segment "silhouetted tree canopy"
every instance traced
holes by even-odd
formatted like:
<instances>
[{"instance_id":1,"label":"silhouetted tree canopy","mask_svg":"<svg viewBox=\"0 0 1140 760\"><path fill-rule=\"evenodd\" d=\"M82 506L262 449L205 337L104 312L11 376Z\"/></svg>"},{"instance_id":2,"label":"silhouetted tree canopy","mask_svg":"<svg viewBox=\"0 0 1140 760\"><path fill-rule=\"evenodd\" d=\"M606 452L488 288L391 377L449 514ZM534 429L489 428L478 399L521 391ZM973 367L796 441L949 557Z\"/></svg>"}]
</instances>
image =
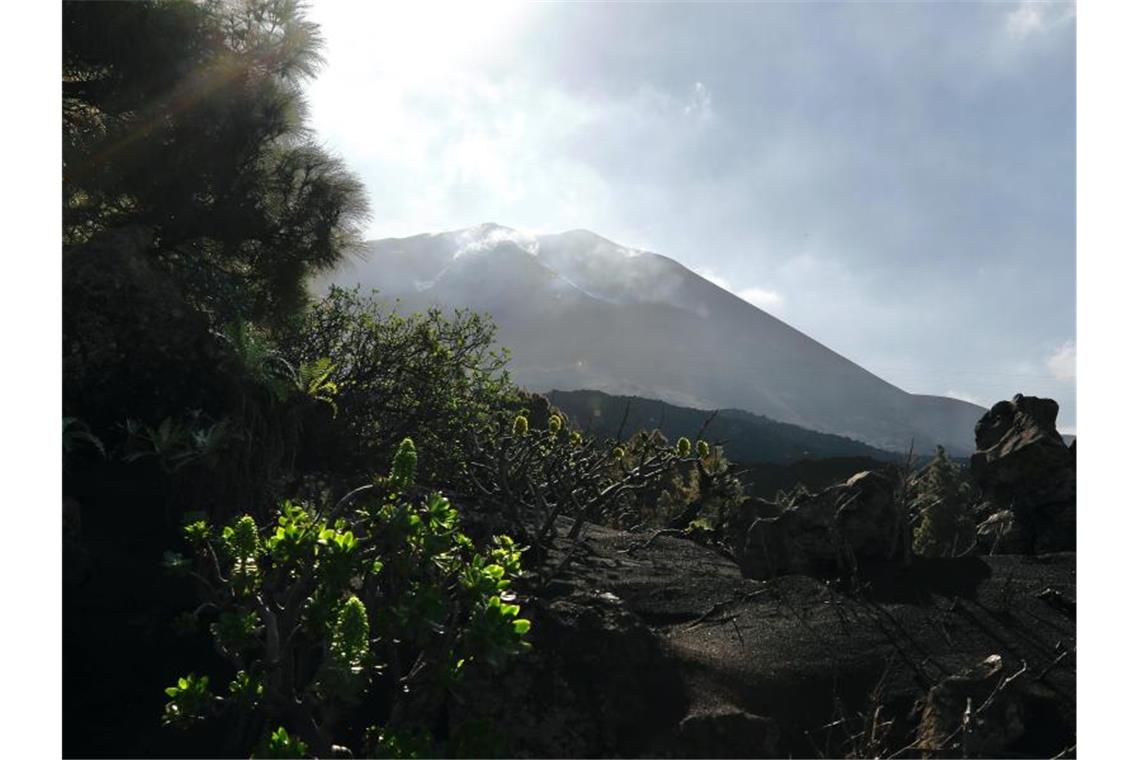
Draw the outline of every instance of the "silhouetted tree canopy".
<instances>
[{"instance_id":1,"label":"silhouetted tree canopy","mask_svg":"<svg viewBox=\"0 0 1140 760\"><path fill-rule=\"evenodd\" d=\"M316 26L303 18L304 6L294 0L210 0L200 3L171 0L159 2L66 2L63 11L63 210L65 250L85 244L104 231L131 226L146 230L156 259L173 274L191 302L218 322L241 318L270 318L293 312L304 300L304 279L310 272L331 266L358 241L358 224L368 215L361 185L339 160L322 149L306 126L301 86L319 67L321 41Z\"/></svg>"}]
</instances>

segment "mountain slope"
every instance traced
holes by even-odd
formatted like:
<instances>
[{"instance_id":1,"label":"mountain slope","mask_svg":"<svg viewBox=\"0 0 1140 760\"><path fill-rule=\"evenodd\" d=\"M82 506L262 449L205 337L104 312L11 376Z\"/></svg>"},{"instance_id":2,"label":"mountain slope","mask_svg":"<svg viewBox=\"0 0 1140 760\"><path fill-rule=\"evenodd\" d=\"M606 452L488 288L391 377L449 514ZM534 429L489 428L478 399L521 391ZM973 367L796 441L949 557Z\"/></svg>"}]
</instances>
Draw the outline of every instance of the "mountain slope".
<instances>
[{"instance_id":1,"label":"mountain slope","mask_svg":"<svg viewBox=\"0 0 1140 760\"><path fill-rule=\"evenodd\" d=\"M513 351L511 374L520 384L540 392L556 388L586 389L648 397L698 409L735 408L814 430L841 435L894 451L905 450L913 440L916 450L924 453L940 443L957 455L973 451L973 426L985 409L953 399L907 394L777 319L662 255L626 248L582 229L555 235L531 235L490 223L465 230L370 242L364 259L344 266L329 279L338 284L379 290L381 297L398 298L408 311L438 305L488 311L500 327L499 340Z\"/></svg>"}]
</instances>

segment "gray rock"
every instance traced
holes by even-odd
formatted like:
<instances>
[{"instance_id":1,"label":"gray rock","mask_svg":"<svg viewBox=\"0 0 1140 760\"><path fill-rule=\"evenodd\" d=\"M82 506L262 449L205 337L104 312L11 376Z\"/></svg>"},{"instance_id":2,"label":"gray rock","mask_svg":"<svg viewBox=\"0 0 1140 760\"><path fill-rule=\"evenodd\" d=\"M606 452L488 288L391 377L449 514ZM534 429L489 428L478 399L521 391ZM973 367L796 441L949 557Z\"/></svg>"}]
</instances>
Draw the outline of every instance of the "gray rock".
<instances>
[{"instance_id":1,"label":"gray rock","mask_svg":"<svg viewBox=\"0 0 1140 760\"><path fill-rule=\"evenodd\" d=\"M1006 540L997 551L1041 553L1076 549L1076 469L1075 446L1067 446L1055 426L1058 406L1053 400L1017 395L1010 401L998 402L978 423L975 430L978 451L971 457L971 472L985 500L994 505L995 511L983 521L989 541L993 536L996 524L990 522L992 515L1008 510L1013 514L1015 540Z\"/></svg>"},{"instance_id":2,"label":"gray rock","mask_svg":"<svg viewBox=\"0 0 1140 760\"><path fill-rule=\"evenodd\" d=\"M1021 525L1017 520L1013 510L996 510L977 525L978 548L983 554L1026 554L1032 551Z\"/></svg>"},{"instance_id":3,"label":"gray rock","mask_svg":"<svg viewBox=\"0 0 1140 760\"><path fill-rule=\"evenodd\" d=\"M854 572L863 561L908 561L910 546L909 525L896 497L894 480L881 472L867 471L855 475L845 482L815 494L804 492L795 496L790 506L775 516L763 516L755 506L751 513L757 515L736 537L737 556L745 576L763 578L786 574L817 574L835 571ZM744 526L738 521L738 531Z\"/></svg>"}]
</instances>

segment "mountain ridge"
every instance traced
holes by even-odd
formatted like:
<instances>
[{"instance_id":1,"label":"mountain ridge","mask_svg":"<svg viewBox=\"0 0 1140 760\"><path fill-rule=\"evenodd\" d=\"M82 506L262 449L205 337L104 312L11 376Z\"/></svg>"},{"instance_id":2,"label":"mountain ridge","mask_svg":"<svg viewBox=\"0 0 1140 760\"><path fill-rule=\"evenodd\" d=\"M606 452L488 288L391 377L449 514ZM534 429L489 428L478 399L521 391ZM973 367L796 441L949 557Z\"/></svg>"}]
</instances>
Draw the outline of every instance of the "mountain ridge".
<instances>
[{"instance_id":1,"label":"mountain ridge","mask_svg":"<svg viewBox=\"0 0 1140 760\"><path fill-rule=\"evenodd\" d=\"M723 445L726 457L735 462L788 465L807 459L827 459L841 457L865 457L886 463L903 461L902 455L873 447L853 439L807 429L737 409L703 410L680 406L656 399L624 395L611 395L594 389L570 390L554 389L544 394L551 404L567 414L578 427L606 437L618 437L618 429L625 418L624 437L638 430L659 430L672 441L684 435L694 439L704 427L703 437L710 442Z\"/></svg>"},{"instance_id":2,"label":"mountain ridge","mask_svg":"<svg viewBox=\"0 0 1140 760\"><path fill-rule=\"evenodd\" d=\"M519 231L491 222L476 227L366 242L368 258L342 267L322 282L378 289L383 296L399 298L402 309L416 310L434 306L465 308L490 313L499 327L499 341L512 350L511 374L520 384L540 393L556 388L602 390L610 394L646 396L697 408L735 408L817 431L856 439L878 448L904 452L912 443L921 454L941 444L955 455L973 450L973 426L985 409L956 399L907 393L802 332L695 273L669 256L624 246L585 229L547 235Z\"/></svg>"}]
</instances>

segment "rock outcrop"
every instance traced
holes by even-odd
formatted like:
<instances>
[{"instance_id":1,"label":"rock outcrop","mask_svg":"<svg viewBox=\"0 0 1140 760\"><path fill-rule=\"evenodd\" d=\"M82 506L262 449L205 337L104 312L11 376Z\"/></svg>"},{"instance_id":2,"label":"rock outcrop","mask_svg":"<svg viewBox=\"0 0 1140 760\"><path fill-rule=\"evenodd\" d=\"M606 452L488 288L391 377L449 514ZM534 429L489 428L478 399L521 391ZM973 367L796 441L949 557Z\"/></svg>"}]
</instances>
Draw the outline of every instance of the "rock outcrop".
<instances>
[{"instance_id":1,"label":"rock outcrop","mask_svg":"<svg viewBox=\"0 0 1140 760\"><path fill-rule=\"evenodd\" d=\"M989 507L979 528L979 544L983 550L1001 553L1042 553L1076 549L1076 468L1075 445L1068 447L1056 429L1057 403L1050 399L1018 395L1011 400L996 403L976 425L975 434L978 451L971 457L971 472Z\"/></svg>"},{"instance_id":2,"label":"rock outcrop","mask_svg":"<svg viewBox=\"0 0 1140 760\"><path fill-rule=\"evenodd\" d=\"M845 482L816 493L800 492L785 509L765 500L749 499L729 527L735 538L735 554L746 577L764 578L787 574L821 574L856 571L861 562L908 561L911 542L910 529L896 494L896 482L883 472L869 471L856 474Z\"/></svg>"},{"instance_id":3,"label":"rock outcrop","mask_svg":"<svg viewBox=\"0 0 1140 760\"><path fill-rule=\"evenodd\" d=\"M661 736L671 736L686 715L685 683L669 662L657 636L612 593L581 587L564 596L536 600L528 611L534 622L533 649L500 676L465 683L464 718L489 725L510 727L507 744L496 748L496 755L537 757L632 756L643 752ZM690 731L703 739L702 727L692 726ZM485 699L493 692L502 698Z\"/></svg>"}]
</instances>

